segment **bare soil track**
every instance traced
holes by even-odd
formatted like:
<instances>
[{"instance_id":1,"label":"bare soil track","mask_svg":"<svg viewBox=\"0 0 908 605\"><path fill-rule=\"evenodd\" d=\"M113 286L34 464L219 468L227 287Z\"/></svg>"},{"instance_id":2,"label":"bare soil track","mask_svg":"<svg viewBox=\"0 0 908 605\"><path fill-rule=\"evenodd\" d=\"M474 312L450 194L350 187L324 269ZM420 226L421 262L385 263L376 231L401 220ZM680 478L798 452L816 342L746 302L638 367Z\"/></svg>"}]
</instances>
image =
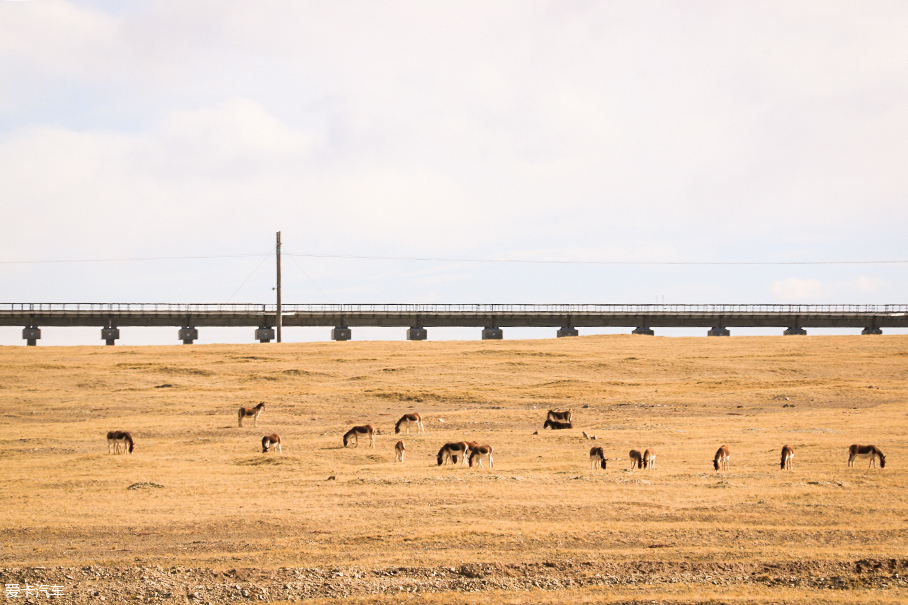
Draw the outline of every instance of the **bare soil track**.
<instances>
[{"instance_id":1,"label":"bare soil track","mask_svg":"<svg viewBox=\"0 0 908 605\"><path fill-rule=\"evenodd\" d=\"M679 338L617 336L505 342L360 342L237 346L0 348L0 583L22 589L58 585L64 596L32 595L28 602L188 603L285 602L438 603L898 603L908 601L908 473L904 470L908 427L908 336ZM494 469L436 466L435 453L444 442L474 440L495 446ZM874 443L887 455L886 469L845 466L850 443ZM377 426L376 447L342 448L341 435L353 424ZM137 443L133 455L108 455L105 433L129 429ZM394 422L407 411L421 411L428 434L394 435ZM574 430L542 431L546 409L574 409ZM629 470L628 450L653 447L658 454L656 470ZM267 403L256 429L249 418L238 428L236 410L262 401ZM713 472L712 456L723 443L732 450L729 473ZM285 454L261 454L261 436L280 433ZM610 459L607 470L591 470L588 451L600 444ZM780 471L780 449L786 443L795 449L793 472ZM399 438L408 444L405 463L395 463L393 446Z\"/></svg>"}]
</instances>

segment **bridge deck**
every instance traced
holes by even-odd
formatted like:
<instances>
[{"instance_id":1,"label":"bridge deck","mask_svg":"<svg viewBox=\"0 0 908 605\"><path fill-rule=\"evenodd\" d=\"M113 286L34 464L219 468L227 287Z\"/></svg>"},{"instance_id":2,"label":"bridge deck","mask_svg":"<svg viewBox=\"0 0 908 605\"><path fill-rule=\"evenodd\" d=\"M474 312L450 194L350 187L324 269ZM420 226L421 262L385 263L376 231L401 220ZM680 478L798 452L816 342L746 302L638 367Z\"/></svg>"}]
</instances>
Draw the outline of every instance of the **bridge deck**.
<instances>
[{"instance_id":1,"label":"bridge deck","mask_svg":"<svg viewBox=\"0 0 908 605\"><path fill-rule=\"evenodd\" d=\"M908 327L908 305L774 305L768 304L742 305L696 304L690 305L500 304L290 304L282 306L282 323L285 327L302 326L356 327L361 326L427 327L649 327L796 327L865 328ZM0 326L191 326L195 327L224 326L270 327L276 324L276 304L59 303L0 303Z\"/></svg>"}]
</instances>

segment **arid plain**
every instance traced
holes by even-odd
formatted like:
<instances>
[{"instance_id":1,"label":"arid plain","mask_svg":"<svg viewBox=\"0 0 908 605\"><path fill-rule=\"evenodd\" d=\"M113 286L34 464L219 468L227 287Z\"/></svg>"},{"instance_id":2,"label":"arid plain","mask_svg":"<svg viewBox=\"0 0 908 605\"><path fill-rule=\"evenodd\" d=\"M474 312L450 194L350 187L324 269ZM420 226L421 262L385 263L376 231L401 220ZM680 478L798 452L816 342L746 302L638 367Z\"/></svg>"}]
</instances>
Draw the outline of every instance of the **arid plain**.
<instances>
[{"instance_id":1,"label":"arid plain","mask_svg":"<svg viewBox=\"0 0 908 605\"><path fill-rule=\"evenodd\" d=\"M696 337L603 336L503 342L369 342L139 347L0 347L0 583L59 585L64 596L35 602L232 602L493 603L898 603L908 601L908 404L908 336ZM494 469L436 466L435 454L443 443L462 439L494 445ZM406 461L394 462L394 422L409 410L424 415L426 435L405 435ZM886 469L868 469L866 459L847 467L847 447L853 443L874 443L887 455ZM367 423L377 426L376 447L342 448L341 436L351 425ZM109 455L105 434L111 430L131 430L137 445L132 455ZM574 430L541 430L548 408L574 409ZM658 452L655 470L628 470L628 450L652 447ZM250 418L237 427L237 408L262 402L267 404L256 429ZM731 449L730 472L715 473L711 457L723 443ZM600 444L612 460L605 471L590 469L589 448ZM261 454L261 437L274 432L283 436L283 454ZM780 449L787 443L795 449L793 472L780 471Z\"/></svg>"}]
</instances>

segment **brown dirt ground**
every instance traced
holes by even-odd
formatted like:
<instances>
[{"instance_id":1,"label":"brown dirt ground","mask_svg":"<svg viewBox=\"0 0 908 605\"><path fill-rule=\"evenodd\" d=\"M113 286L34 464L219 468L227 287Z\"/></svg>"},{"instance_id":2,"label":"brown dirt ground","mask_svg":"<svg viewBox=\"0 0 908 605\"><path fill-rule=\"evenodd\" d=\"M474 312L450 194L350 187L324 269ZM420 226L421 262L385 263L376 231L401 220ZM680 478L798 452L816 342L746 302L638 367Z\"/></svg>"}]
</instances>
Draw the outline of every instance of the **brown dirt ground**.
<instances>
[{"instance_id":1,"label":"brown dirt ground","mask_svg":"<svg viewBox=\"0 0 908 605\"><path fill-rule=\"evenodd\" d=\"M908 381L908 336L676 338L603 336L537 341L471 342L368 342L172 347L0 347L0 584L62 586L57 602L250 602L467 603L896 603L908 601L908 473L904 471ZM494 469L436 466L435 454L442 443L471 439L495 446ZM405 436L407 460L395 464L393 424L402 412L421 411L428 434ZM888 455L886 469L847 468L847 446L854 443L875 443ZM342 448L340 437L350 425L368 422L380 428L375 447ZM540 430L548 408L573 408L576 429L556 432ZM137 442L133 455L108 455L105 433L130 429ZM649 447L658 451L656 470L628 470L627 451ZM258 426L237 427L236 409L266 401ZM283 438L284 455L261 454L260 437L277 431ZM713 472L712 455L724 443L732 450L729 473ZM590 469L588 450L602 444L611 460L606 471ZM794 472L779 470L779 451L784 443L795 447Z\"/></svg>"}]
</instances>

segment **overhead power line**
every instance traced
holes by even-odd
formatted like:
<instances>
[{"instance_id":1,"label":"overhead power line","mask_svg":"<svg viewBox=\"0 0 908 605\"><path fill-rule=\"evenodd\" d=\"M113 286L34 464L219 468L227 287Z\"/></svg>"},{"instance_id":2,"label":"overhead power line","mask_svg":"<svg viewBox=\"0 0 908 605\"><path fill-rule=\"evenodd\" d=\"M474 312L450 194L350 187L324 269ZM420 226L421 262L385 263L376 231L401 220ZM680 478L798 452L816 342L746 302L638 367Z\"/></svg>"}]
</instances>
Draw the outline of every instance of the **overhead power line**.
<instances>
[{"instance_id":1,"label":"overhead power line","mask_svg":"<svg viewBox=\"0 0 908 605\"><path fill-rule=\"evenodd\" d=\"M394 256L372 255L353 255L290 253L284 252L285 256L308 258L363 260L404 261L460 263L516 264L601 265L626 266L778 266L871 265L908 264L908 260L848 260L826 261L689 261L575 260L510 259L480 258ZM3 265L29 265L75 263L141 262L150 261L268 257L273 251L263 253L216 255L137 257L82 259L28 260L0 261Z\"/></svg>"},{"instance_id":2,"label":"overhead power line","mask_svg":"<svg viewBox=\"0 0 908 605\"><path fill-rule=\"evenodd\" d=\"M0 264L47 264L70 263L94 263L117 262L146 261L175 260L208 259L256 257L269 256L271 252L264 253L250 254L215 255L177 256L145 257L114 258L96 259L69 259L47 260L32 260L0 261Z\"/></svg>"},{"instance_id":3,"label":"overhead power line","mask_svg":"<svg viewBox=\"0 0 908 605\"><path fill-rule=\"evenodd\" d=\"M610 261L588 260L549 260L527 259L490 259L439 257L416 257L345 255L311 254L284 253L289 256L316 258L371 260L416 261L447 262L482 263L546 264L607 265L688 265L703 266L720 265L724 266L733 265L739 266L750 265L853 265L898 264L908 264L908 260L836 261L757 261L751 262L721 261L717 262L703 261Z\"/></svg>"}]
</instances>

